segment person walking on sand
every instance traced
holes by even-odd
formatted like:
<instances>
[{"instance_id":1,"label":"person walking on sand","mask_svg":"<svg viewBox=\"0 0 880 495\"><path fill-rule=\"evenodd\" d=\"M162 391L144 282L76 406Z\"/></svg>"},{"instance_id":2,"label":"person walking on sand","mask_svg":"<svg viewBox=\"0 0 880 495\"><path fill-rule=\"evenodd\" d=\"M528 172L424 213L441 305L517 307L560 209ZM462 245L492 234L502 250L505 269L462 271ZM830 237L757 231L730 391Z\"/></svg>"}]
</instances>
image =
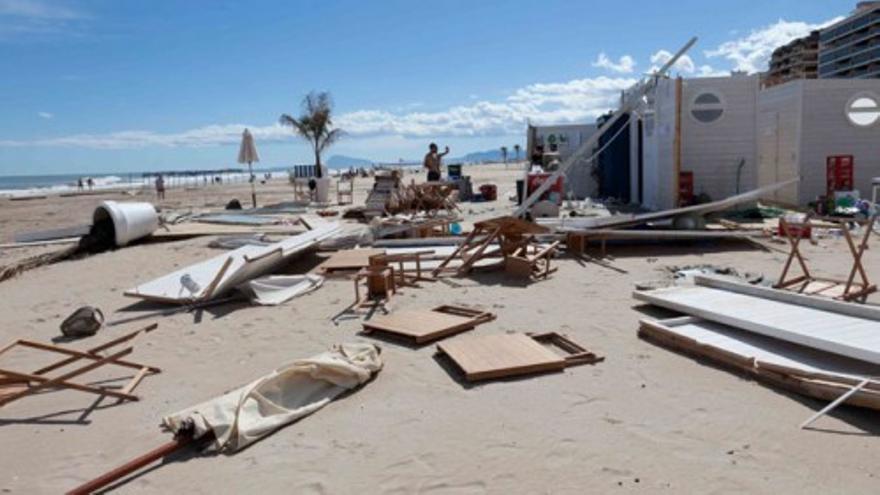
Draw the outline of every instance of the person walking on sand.
<instances>
[{"instance_id":1,"label":"person walking on sand","mask_svg":"<svg viewBox=\"0 0 880 495\"><path fill-rule=\"evenodd\" d=\"M165 200L165 184L163 176L160 174L156 177L155 186L157 194L157 198L160 200Z\"/></svg>"},{"instance_id":2,"label":"person walking on sand","mask_svg":"<svg viewBox=\"0 0 880 495\"><path fill-rule=\"evenodd\" d=\"M434 143L430 143L429 147L429 151L424 158L423 166L427 171L427 182L440 181L441 179L441 165L442 157L448 154L450 150L448 146L445 147L445 151L442 153L438 153L438 146Z\"/></svg>"}]
</instances>

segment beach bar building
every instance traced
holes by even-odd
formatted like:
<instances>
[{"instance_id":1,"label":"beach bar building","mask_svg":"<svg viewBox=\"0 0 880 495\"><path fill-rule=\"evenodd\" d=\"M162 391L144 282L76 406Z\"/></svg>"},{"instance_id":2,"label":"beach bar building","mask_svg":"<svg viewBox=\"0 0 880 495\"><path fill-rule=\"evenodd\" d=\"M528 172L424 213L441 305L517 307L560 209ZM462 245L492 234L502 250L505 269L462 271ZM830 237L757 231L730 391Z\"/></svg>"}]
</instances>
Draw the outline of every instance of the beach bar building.
<instances>
[{"instance_id":1,"label":"beach bar building","mask_svg":"<svg viewBox=\"0 0 880 495\"><path fill-rule=\"evenodd\" d=\"M633 199L649 209L666 209L675 207L688 195L717 200L763 186L797 177L802 178L800 183L774 193L769 199L792 205L805 206L827 193L827 163L837 158L851 158L855 188L865 197L870 195L872 178L880 177L880 80L828 79L797 80L763 89L758 75L733 74L730 78L662 79L647 100L640 124L631 123L631 133L638 136L630 140L637 160L625 160L631 170Z\"/></svg>"}]
</instances>

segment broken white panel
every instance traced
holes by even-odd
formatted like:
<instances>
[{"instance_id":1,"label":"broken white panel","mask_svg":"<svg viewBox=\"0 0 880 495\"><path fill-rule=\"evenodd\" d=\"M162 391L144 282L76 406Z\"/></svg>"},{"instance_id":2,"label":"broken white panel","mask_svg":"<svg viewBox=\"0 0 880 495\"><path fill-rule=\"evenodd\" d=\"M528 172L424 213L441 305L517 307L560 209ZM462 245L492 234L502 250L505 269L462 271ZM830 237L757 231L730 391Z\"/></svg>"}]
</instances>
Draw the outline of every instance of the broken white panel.
<instances>
[{"instance_id":1,"label":"broken white panel","mask_svg":"<svg viewBox=\"0 0 880 495\"><path fill-rule=\"evenodd\" d=\"M770 337L816 349L880 365L880 322L834 310L826 305L820 310L818 301L813 308L802 300L797 303L768 298L760 292L745 293L759 288L744 288L741 293L722 288L719 282L717 287L680 287L634 292L634 298L651 304ZM705 282L706 277L697 277L697 283Z\"/></svg>"},{"instance_id":2,"label":"broken white panel","mask_svg":"<svg viewBox=\"0 0 880 495\"><path fill-rule=\"evenodd\" d=\"M154 301L186 304L206 300L224 295L234 288L248 281L275 270L291 257L315 246L320 242L331 237L340 231L340 225L336 223L325 223L314 229L267 246L245 246L202 262L194 264L128 290L124 295Z\"/></svg>"}]
</instances>

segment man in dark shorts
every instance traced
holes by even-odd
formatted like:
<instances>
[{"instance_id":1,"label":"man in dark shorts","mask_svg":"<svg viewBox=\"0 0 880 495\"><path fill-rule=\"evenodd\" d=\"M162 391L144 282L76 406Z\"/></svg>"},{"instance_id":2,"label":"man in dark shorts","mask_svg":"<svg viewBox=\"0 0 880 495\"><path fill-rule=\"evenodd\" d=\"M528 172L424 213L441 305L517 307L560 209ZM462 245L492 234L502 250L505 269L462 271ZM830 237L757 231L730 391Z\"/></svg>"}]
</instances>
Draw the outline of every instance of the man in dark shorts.
<instances>
[{"instance_id":1,"label":"man in dark shorts","mask_svg":"<svg viewBox=\"0 0 880 495\"><path fill-rule=\"evenodd\" d=\"M424 168L428 170L427 177L427 181L432 182L441 180L441 158L449 153L449 146L445 147L445 151L442 153L438 153L438 146L434 143L429 144L429 152L425 155L423 164Z\"/></svg>"}]
</instances>

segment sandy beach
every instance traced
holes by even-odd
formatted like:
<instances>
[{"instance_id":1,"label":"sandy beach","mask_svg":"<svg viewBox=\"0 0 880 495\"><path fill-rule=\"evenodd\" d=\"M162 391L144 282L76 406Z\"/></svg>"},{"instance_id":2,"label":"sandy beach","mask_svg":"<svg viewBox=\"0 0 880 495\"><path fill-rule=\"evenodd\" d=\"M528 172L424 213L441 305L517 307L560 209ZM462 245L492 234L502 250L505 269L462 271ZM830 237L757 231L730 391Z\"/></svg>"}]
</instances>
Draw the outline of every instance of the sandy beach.
<instances>
[{"instance_id":1,"label":"sandy beach","mask_svg":"<svg viewBox=\"0 0 880 495\"><path fill-rule=\"evenodd\" d=\"M117 486L118 493L295 493L299 494L668 493L878 493L880 468L876 460L880 427L875 413L843 406L805 431L797 425L824 406L823 402L785 393L638 339L639 318L672 315L637 303L631 296L635 283L664 278L668 266L711 264L777 277L786 255L738 242L652 244L610 247L611 262L626 274L562 254L555 262L559 269L549 279L528 285L513 284L503 273L485 273L404 289L394 301L395 309L427 308L442 304L466 304L495 312L499 318L472 333L562 332L607 359L601 363L538 376L466 386L435 358L436 345L415 348L359 335L361 322L351 319L335 325L329 319L352 301L352 281L329 278L321 289L274 308L237 303L163 317L149 316L165 307L122 296L126 289L220 252L208 247L210 236L172 242L144 243L35 269L0 284L0 345L22 337L48 343L59 336L59 323L81 305L98 306L111 319L144 317L128 324L103 328L97 336L65 344L83 350L155 321L160 328L135 340L132 359L162 368L162 373L146 378L136 390L143 400L118 404L105 398L91 411L95 397L65 389L43 393L0 407L0 493L56 493L70 489L170 439L158 426L162 417L232 389L297 358L311 356L338 342L363 340L380 344L386 367L365 387L234 455L180 455ZM8 243L16 233L88 223L94 207L103 200L156 201L151 191L18 201L0 200L0 239ZM474 220L507 214L514 205L507 197L520 173L519 168L491 165L467 167L476 187L487 182L499 185L497 202L461 204L466 231ZM189 190L173 189L157 206L164 210L219 210L234 197L247 204L249 185L237 184ZM803 248L816 272L845 278L849 259L842 239L826 238ZM292 187L281 179L257 186L260 204L293 200ZM0 249L0 265L52 250L57 247ZM285 270L305 274L327 254L307 253ZM3 356L5 366L24 368L39 366L32 355ZM357 179L355 204L361 204L373 179ZM864 264L877 277L880 252L868 251ZM127 377L114 369L105 378ZM880 303L876 293L868 303Z\"/></svg>"}]
</instances>

